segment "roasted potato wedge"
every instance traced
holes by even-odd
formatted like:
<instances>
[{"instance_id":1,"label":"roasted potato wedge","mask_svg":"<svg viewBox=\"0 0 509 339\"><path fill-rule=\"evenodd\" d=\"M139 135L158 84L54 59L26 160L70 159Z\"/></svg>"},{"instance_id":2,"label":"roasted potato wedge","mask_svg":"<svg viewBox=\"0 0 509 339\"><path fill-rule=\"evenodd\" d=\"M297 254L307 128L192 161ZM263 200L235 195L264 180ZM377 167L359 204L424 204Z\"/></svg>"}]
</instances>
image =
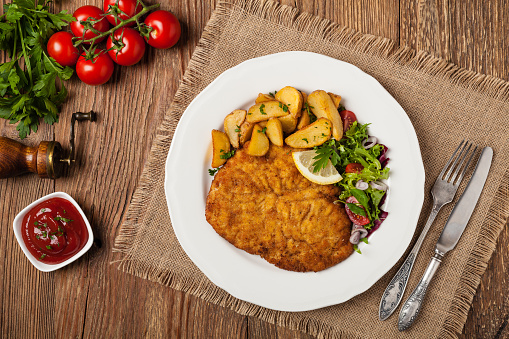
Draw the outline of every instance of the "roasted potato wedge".
<instances>
[{"instance_id":1,"label":"roasted potato wedge","mask_svg":"<svg viewBox=\"0 0 509 339\"><path fill-rule=\"evenodd\" d=\"M302 109L304 109L304 103L307 102L307 98L308 94L306 92L300 91L301 94L303 99L303 105Z\"/></svg>"},{"instance_id":2,"label":"roasted potato wedge","mask_svg":"<svg viewBox=\"0 0 509 339\"><path fill-rule=\"evenodd\" d=\"M287 134L292 133L296 129L298 121L299 120L291 115L289 115L282 117L278 118L282 125L283 132Z\"/></svg>"},{"instance_id":3,"label":"roasted potato wedge","mask_svg":"<svg viewBox=\"0 0 509 339\"><path fill-rule=\"evenodd\" d=\"M303 98L301 92L294 88L290 86L286 86L280 90L275 94L275 99L280 102L287 106L290 113L294 118L300 118L303 102Z\"/></svg>"},{"instance_id":4,"label":"roasted potato wedge","mask_svg":"<svg viewBox=\"0 0 509 339\"><path fill-rule=\"evenodd\" d=\"M239 142L242 147L246 142L250 140L252 133L254 125L253 123L250 123L246 121L244 121L244 122L241 126L240 131L241 129L240 135Z\"/></svg>"},{"instance_id":5,"label":"roasted potato wedge","mask_svg":"<svg viewBox=\"0 0 509 339\"><path fill-rule=\"evenodd\" d=\"M332 125L331 121L325 118L320 118L313 123L299 130L286 138L285 142L288 146L296 148L310 148L321 145L326 141L330 139L332 131Z\"/></svg>"},{"instance_id":6,"label":"roasted potato wedge","mask_svg":"<svg viewBox=\"0 0 509 339\"><path fill-rule=\"evenodd\" d=\"M309 114L305 111L304 110L300 118L299 119L297 126L297 130L299 130L310 124L310 118Z\"/></svg>"},{"instance_id":7,"label":"roasted potato wedge","mask_svg":"<svg viewBox=\"0 0 509 339\"><path fill-rule=\"evenodd\" d=\"M270 119L272 117L280 117L284 116L289 115L289 111L285 112L283 109L283 105L279 102L274 100L273 101L269 101L254 105L249 108L246 119L247 121L252 123L256 123Z\"/></svg>"},{"instance_id":8,"label":"roasted potato wedge","mask_svg":"<svg viewBox=\"0 0 509 339\"><path fill-rule=\"evenodd\" d=\"M225 163L227 159L221 159L221 155L228 153L230 150L230 141L227 134L221 131L217 130L212 130L212 141L213 151L211 167L215 168L219 167Z\"/></svg>"},{"instance_id":9,"label":"roasted potato wedge","mask_svg":"<svg viewBox=\"0 0 509 339\"><path fill-rule=\"evenodd\" d=\"M256 123L262 128L263 128L267 126L268 120L264 121L263 121Z\"/></svg>"},{"instance_id":10,"label":"roasted potato wedge","mask_svg":"<svg viewBox=\"0 0 509 339\"><path fill-rule=\"evenodd\" d=\"M224 120L224 129L229 138L231 145L235 148L239 148L241 131L240 126L244 123L247 113L245 110L235 110L226 116Z\"/></svg>"},{"instance_id":11,"label":"roasted potato wedge","mask_svg":"<svg viewBox=\"0 0 509 339\"><path fill-rule=\"evenodd\" d=\"M340 104L342 97L336 94L329 92L328 93L328 94L331 98L336 108L338 108Z\"/></svg>"},{"instance_id":12,"label":"roasted potato wedge","mask_svg":"<svg viewBox=\"0 0 509 339\"><path fill-rule=\"evenodd\" d=\"M282 125L279 119L277 118L272 118L270 119L269 119L266 125L266 132L265 132L269 140L275 145L282 147L283 145L283 132Z\"/></svg>"},{"instance_id":13,"label":"roasted potato wedge","mask_svg":"<svg viewBox=\"0 0 509 339\"><path fill-rule=\"evenodd\" d=\"M252 134L251 139L247 144L247 154L254 156L264 156L268 152L270 144L269 145L269 140L266 135L262 128L257 124L255 124L253 130Z\"/></svg>"},{"instance_id":14,"label":"roasted potato wedge","mask_svg":"<svg viewBox=\"0 0 509 339\"><path fill-rule=\"evenodd\" d=\"M332 133L333 137L337 140L341 139L343 135L343 126L341 118L337 109L328 93L322 90L317 90L308 95L307 101L313 114L318 118L326 118L332 122Z\"/></svg>"},{"instance_id":15,"label":"roasted potato wedge","mask_svg":"<svg viewBox=\"0 0 509 339\"><path fill-rule=\"evenodd\" d=\"M272 95L260 93L259 94L255 101L256 104L262 103L264 102L276 100L275 99Z\"/></svg>"}]
</instances>

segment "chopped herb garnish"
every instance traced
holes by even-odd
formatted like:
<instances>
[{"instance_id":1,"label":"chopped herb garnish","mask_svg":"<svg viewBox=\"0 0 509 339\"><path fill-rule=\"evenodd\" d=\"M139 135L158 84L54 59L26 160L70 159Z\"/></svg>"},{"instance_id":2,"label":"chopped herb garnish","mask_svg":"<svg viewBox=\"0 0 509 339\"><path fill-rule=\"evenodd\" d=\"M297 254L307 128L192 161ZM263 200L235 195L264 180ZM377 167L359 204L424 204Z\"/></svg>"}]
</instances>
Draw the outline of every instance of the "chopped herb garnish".
<instances>
[{"instance_id":1,"label":"chopped herb garnish","mask_svg":"<svg viewBox=\"0 0 509 339\"><path fill-rule=\"evenodd\" d=\"M46 256L46 254L42 254L40 258L40 259L44 259Z\"/></svg>"},{"instance_id":2,"label":"chopped herb garnish","mask_svg":"<svg viewBox=\"0 0 509 339\"><path fill-rule=\"evenodd\" d=\"M303 138L302 140L307 142L305 143L309 143L309 142L307 138Z\"/></svg>"},{"instance_id":3,"label":"chopped herb garnish","mask_svg":"<svg viewBox=\"0 0 509 339\"><path fill-rule=\"evenodd\" d=\"M43 237L47 237L47 232L45 231L43 231L42 234Z\"/></svg>"},{"instance_id":4,"label":"chopped herb garnish","mask_svg":"<svg viewBox=\"0 0 509 339\"><path fill-rule=\"evenodd\" d=\"M274 93L270 92L269 91L269 95L273 96L274 98L277 93L277 91L272 92Z\"/></svg>"},{"instance_id":5,"label":"chopped herb garnish","mask_svg":"<svg viewBox=\"0 0 509 339\"><path fill-rule=\"evenodd\" d=\"M208 169L208 172L210 176L214 176L215 174L219 169L220 168L217 168L213 169Z\"/></svg>"},{"instance_id":6,"label":"chopped herb garnish","mask_svg":"<svg viewBox=\"0 0 509 339\"><path fill-rule=\"evenodd\" d=\"M237 129L236 127L235 132L241 132L240 126L238 125L236 125Z\"/></svg>"},{"instance_id":7,"label":"chopped herb garnish","mask_svg":"<svg viewBox=\"0 0 509 339\"><path fill-rule=\"evenodd\" d=\"M235 149L234 149L229 152L225 152L225 151L221 149L220 152L221 153L220 156L221 159L228 159L232 157L235 153Z\"/></svg>"},{"instance_id":8,"label":"chopped herb garnish","mask_svg":"<svg viewBox=\"0 0 509 339\"><path fill-rule=\"evenodd\" d=\"M35 238L40 239L40 236L38 235L35 236L37 237Z\"/></svg>"},{"instance_id":9,"label":"chopped herb garnish","mask_svg":"<svg viewBox=\"0 0 509 339\"><path fill-rule=\"evenodd\" d=\"M267 127L263 127L263 129L259 130L258 129L258 133L264 133L264 135L267 129Z\"/></svg>"},{"instance_id":10,"label":"chopped herb garnish","mask_svg":"<svg viewBox=\"0 0 509 339\"><path fill-rule=\"evenodd\" d=\"M36 221L34 223L34 225L38 226L36 225L40 224Z\"/></svg>"},{"instance_id":11,"label":"chopped herb garnish","mask_svg":"<svg viewBox=\"0 0 509 339\"><path fill-rule=\"evenodd\" d=\"M63 228L62 230L61 226L59 226L58 229L59 232L63 232Z\"/></svg>"},{"instance_id":12,"label":"chopped herb garnish","mask_svg":"<svg viewBox=\"0 0 509 339\"><path fill-rule=\"evenodd\" d=\"M41 208L41 213L45 213L46 209L47 208L43 208L42 210Z\"/></svg>"},{"instance_id":13,"label":"chopped herb garnish","mask_svg":"<svg viewBox=\"0 0 509 339\"><path fill-rule=\"evenodd\" d=\"M63 213L66 214L66 210L64 209L63 208Z\"/></svg>"},{"instance_id":14,"label":"chopped herb garnish","mask_svg":"<svg viewBox=\"0 0 509 339\"><path fill-rule=\"evenodd\" d=\"M355 243L353 247L354 249L357 253L362 254L362 253L358 247L357 243L356 245Z\"/></svg>"},{"instance_id":15,"label":"chopped herb garnish","mask_svg":"<svg viewBox=\"0 0 509 339\"><path fill-rule=\"evenodd\" d=\"M55 217L54 220L56 221L60 221L58 220L62 221L67 222L72 222L73 220L62 217Z\"/></svg>"},{"instance_id":16,"label":"chopped herb garnish","mask_svg":"<svg viewBox=\"0 0 509 339\"><path fill-rule=\"evenodd\" d=\"M304 108L306 111L310 119L310 123L316 122L317 118L311 111L310 108L314 108L315 107L311 106L306 102L305 104L304 102Z\"/></svg>"},{"instance_id":17,"label":"chopped herb garnish","mask_svg":"<svg viewBox=\"0 0 509 339\"><path fill-rule=\"evenodd\" d=\"M51 245L46 245L46 248L50 250L52 249Z\"/></svg>"},{"instance_id":18,"label":"chopped herb garnish","mask_svg":"<svg viewBox=\"0 0 509 339\"><path fill-rule=\"evenodd\" d=\"M266 105L262 103L259 108L261 114L263 115L267 115L267 114L264 110L265 106Z\"/></svg>"}]
</instances>

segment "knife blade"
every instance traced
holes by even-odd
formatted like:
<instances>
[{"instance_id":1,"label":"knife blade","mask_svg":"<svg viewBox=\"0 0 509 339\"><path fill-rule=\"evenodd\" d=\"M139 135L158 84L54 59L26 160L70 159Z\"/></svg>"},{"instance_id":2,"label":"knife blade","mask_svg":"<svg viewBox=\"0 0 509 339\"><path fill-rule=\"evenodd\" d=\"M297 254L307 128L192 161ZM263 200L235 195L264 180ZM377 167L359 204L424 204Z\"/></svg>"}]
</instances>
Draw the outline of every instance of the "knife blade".
<instances>
[{"instance_id":1,"label":"knife blade","mask_svg":"<svg viewBox=\"0 0 509 339\"><path fill-rule=\"evenodd\" d=\"M400 312L398 322L398 329L401 331L408 329L413 323L417 317L422 306L427 289L445 254L455 247L464 231L476 206L487 178L491 166L493 155L493 151L491 147L485 147L482 151L477 163L474 171L465 190L456 204L447 221L435 248L435 255L431 260L423 276L415 289L404 304Z\"/></svg>"},{"instance_id":2,"label":"knife blade","mask_svg":"<svg viewBox=\"0 0 509 339\"><path fill-rule=\"evenodd\" d=\"M472 176L464 192L455 206L449 217L438 241L435 250L440 252L443 255L454 248L458 242L473 212L481 193L487 178L491 165L493 155L493 151L491 147L485 147L482 152Z\"/></svg>"}]
</instances>

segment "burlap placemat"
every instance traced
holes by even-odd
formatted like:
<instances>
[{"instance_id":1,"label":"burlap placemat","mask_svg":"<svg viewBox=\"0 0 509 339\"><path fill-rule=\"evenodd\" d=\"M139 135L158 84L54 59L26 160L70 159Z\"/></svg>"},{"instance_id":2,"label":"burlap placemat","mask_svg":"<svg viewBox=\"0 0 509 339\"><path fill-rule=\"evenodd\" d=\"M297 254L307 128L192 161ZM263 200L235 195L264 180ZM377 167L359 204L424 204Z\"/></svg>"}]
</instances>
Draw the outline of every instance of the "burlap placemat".
<instances>
[{"instance_id":1,"label":"burlap placemat","mask_svg":"<svg viewBox=\"0 0 509 339\"><path fill-rule=\"evenodd\" d=\"M417 338L453 337L462 330L473 296L495 246L498 234L505 225L509 210L508 174L506 169L509 158L507 131L509 124L509 84L501 80L462 69L445 61L404 47L398 48L392 40L361 34L305 13L299 14L296 9L261 0L233 0L219 4L206 27L173 103L159 128L146 166L123 225L115 243L115 250L121 252L119 269L196 295L210 302L225 306L238 312L322 337L347 337L380 338L396 337ZM413 327L404 333L397 332L397 315L382 323L377 317L380 297L398 265L366 292L342 304L307 312L289 313L270 310L236 299L211 283L196 267L185 254L174 235L168 214L163 185L165 162L175 128L183 111L198 93L221 73L245 60L263 55L290 50L312 51L352 63L374 77L392 94L405 110L413 123L420 143L426 174L426 197L416 235L421 230L431 206L430 188L444 163L461 139L467 138L483 146L491 145L495 152L493 166L481 198L471 220L456 249L446 257L429 289L425 306ZM406 294L415 287L430 258L435 243L453 204L442 209L429 234L416 261Z\"/></svg>"}]
</instances>

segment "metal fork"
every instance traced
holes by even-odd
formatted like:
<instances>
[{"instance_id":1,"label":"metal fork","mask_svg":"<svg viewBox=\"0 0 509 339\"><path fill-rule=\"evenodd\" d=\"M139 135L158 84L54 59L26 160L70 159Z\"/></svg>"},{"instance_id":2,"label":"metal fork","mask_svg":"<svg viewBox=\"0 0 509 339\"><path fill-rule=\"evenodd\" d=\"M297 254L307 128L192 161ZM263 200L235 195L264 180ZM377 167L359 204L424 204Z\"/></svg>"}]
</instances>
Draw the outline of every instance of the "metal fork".
<instances>
[{"instance_id":1,"label":"metal fork","mask_svg":"<svg viewBox=\"0 0 509 339\"><path fill-rule=\"evenodd\" d=\"M386 320L395 310L401 301L414 263L423 241L440 209L446 204L452 201L464 176L465 172L469 165L476 148L475 148L465 164L465 161L473 144L463 140L453 154L439 175L431 191L433 198L433 206L425 226L413 248L405 260L403 264L391 281L384 292L379 307L379 320Z\"/></svg>"}]
</instances>

